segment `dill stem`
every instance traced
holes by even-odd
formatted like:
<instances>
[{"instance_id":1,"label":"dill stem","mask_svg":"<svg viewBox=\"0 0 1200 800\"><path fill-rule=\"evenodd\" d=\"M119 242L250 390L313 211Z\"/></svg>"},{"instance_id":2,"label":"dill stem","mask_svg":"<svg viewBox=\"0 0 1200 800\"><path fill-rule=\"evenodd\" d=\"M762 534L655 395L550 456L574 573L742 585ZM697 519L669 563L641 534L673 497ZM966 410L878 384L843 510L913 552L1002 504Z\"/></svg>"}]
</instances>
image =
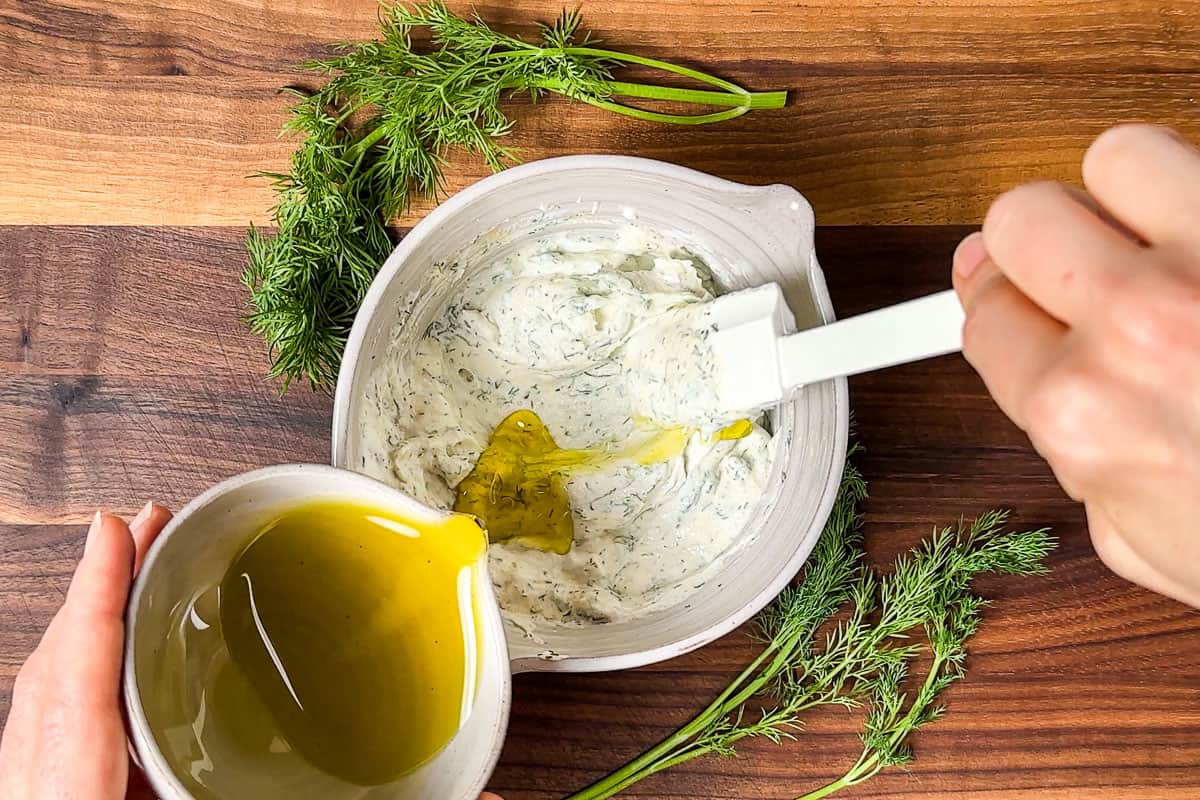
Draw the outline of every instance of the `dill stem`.
<instances>
[{"instance_id":1,"label":"dill stem","mask_svg":"<svg viewBox=\"0 0 1200 800\"><path fill-rule=\"evenodd\" d=\"M762 691L770 679L786 668L796 644L810 632L799 631L785 639L772 642L707 707L670 737L599 781L570 796L565 800L603 800L649 776L707 753L709 749L692 741L709 723L732 713ZM828 686L839 687L848 678L847 670L858 665L864 651L892 637L886 624L875 629L877 635L860 641L832 671L819 676L801 697L788 704L789 713L798 713L819 704L820 690ZM852 768L840 779L796 800L817 800L870 777L880 770L878 754L864 752ZM906 734L911 720L919 710L914 704L890 740L895 744ZM935 658L925 682L925 688L932 684L943 665L943 660ZM732 732L727 740L730 744L750 735L750 730Z\"/></svg>"},{"instance_id":2,"label":"dill stem","mask_svg":"<svg viewBox=\"0 0 1200 800\"><path fill-rule=\"evenodd\" d=\"M721 106L737 107L751 109L782 108L786 101L787 93L783 91L765 92L754 92L747 94L727 92L666 87L658 85L612 81L609 85L613 94L618 96Z\"/></svg>"},{"instance_id":3,"label":"dill stem","mask_svg":"<svg viewBox=\"0 0 1200 800\"><path fill-rule=\"evenodd\" d=\"M751 92L731 82L701 71L668 62L616 51L585 47L549 48L532 47L490 53L485 59L523 59L562 55L587 56L643 66L675 74L717 87L720 91L680 88L620 81L607 81L613 96L712 106L724 106L726 110L705 114L671 114L632 107L603 97L577 96L573 98L608 111L647 121L684 125L702 125L728 120L757 109L777 109L785 106L787 98L787 91ZM385 136L385 129L377 127L349 148L347 155L357 160L351 176L355 175L365 153ZM570 87L560 80L541 79L527 84L571 98ZM343 122L363 106L355 105L346 110L336 121ZM460 71L470 66L464 64Z\"/></svg>"},{"instance_id":4,"label":"dill stem","mask_svg":"<svg viewBox=\"0 0 1200 800\"><path fill-rule=\"evenodd\" d=\"M756 673L764 662L779 649L780 645L772 643L759 654L709 705L669 737L600 780L569 796L564 800L598 800L609 797L648 774L658 771L657 762L680 747L689 744L691 739L712 721L729 713L739 705L737 698L729 699L738 687ZM765 679L760 676L757 680L751 681L747 689L752 697L765 683Z\"/></svg>"},{"instance_id":5,"label":"dill stem","mask_svg":"<svg viewBox=\"0 0 1200 800\"><path fill-rule=\"evenodd\" d=\"M821 787L794 799L797 800L819 800L837 792L844 788L856 785L872 777L882 769L879 763L879 753L870 753L869 749L864 748L855 764L840 777Z\"/></svg>"},{"instance_id":6,"label":"dill stem","mask_svg":"<svg viewBox=\"0 0 1200 800\"><path fill-rule=\"evenodd\" d=\"M870 754L869 749L864 747L855 764L837 779L802 796L795 798L795 800L820 800L845 788L856 785L877 774L883 768L878 765L879 757L877 753Z\"/></svg>"},{"instance_id":7,"label":"dill stem","mask_svg":"<svg viewBox=\"0 0 1200 800\"><path fill-rule=\"evenodd\" d=\"M351 177L356 173L361 160L367 151L384 137L386 131L382 126L378 126L369 133L364 136L347 149L346 154L348 158L354 158L356 161Z\"/></svg>"},{"instance_id":8,"label":"dill stem","mask_svg":"<svg viewBox=\"0 0 1200 800\"><path fill-rule=\"evenodd\" d=\"M613 95L649 99L731 107L724 111L697 115L663 113L636 108L604 98L581 97L577 98L591 105L616 113L646 121L680 125L699 125L720 122L735 118L755 109L775 109L784 107L787 97L787 91L763 92L751 92L734 83L701 71L669 62L606 49L572 46L558 50L563 54L598 58L646 67L674 74L716 87L722 91L715 92L615 81L608 82Z\"/></svg>"},{"instance_id":9,"label":"dill stem","mask_svg":"<svg viewBox=\"0 0 1200 800\"><path fill-rule=\"evenodd\" d=\"M734 83L701 71L669 62L617 51L587 47L572 46L564 48L531 47L491 53L488 57L523 59L550 57L558 55L589 57L642 66L674 74L716 87L719 91L699 90L620 81L607 81L608 86L613 96L728 107L725 111L695 115L662 113L632 107L607 98L572 94L562 81L545 79L533 82L539 88L569 96L605 110L647 121L684 125L700 125L728 120L757 109L777 109L785 106L787 98L787 91L752 92Z\"/></svg>"},{"instance_id":10,"label":"dill stem","mask_svg":"<svg viewBox=\"0 0 1200 800\"><path fill-rule=\"evenodd\" d=\"M689 742L686 746L644 767L639 771L626 776L618 785L607 787L605 793L585 795L588 800L603 800L654 774L694 759L712 753L711 749L701 743ZM822 700L814 697L813 693L807 692L802 701L787 706L788 714L796 714L822 704ZM753 728L744 728L730 732L723 742L730 745L757 733ZM726 704L713 718L718 718L733 713L744 701L735 701ZM566 800L584 796L580 795L573 795ZM761 684L756 690L762 690Z\"/></svg>"},{"instance_id":11,"label":"dill stem","mask_svg":"<svg viewBox=\"0 0 1200 800\"><path fill-rule=\"evenodd\" d=\"M749 95L749 91L734 83L695 69L669 62L617 51L580 46L572 46L561 49L565 54L588 56L644 66L658 70L672 73L714 86L734 94Z\"/></svg>"},{"instance_id":12,"label":"dill stem","mask_svg":"<svg viewBox=\"0 0 1200 800\"><path fill-rule=\"evenodd\" d=\"M350 104L339 116L334 119L335 126L340 126L350 118L355 113L363 108L363 104Z\"/></svg>"},{"instance_id":13,"label":"dill stem","mask_svg":"<svg viewBox=\"0 0 1200 800\"><path fill-rule=\"evenodd\" d=\"M772 675L778 672L781 665L785 664L798 637L790 638L770 643L764 649L712 702L705 711L721 706L727 709L733 709L759 692ZM735 691L757 672L758 676L734 696ZM773 655L771 664L764 669L759 670L767 657Z\"/></svg>"},{"instance_id":14,"label":"dill stem","mask_svg":"<svg viewBox=\"0 0 1200 800\"><path fill-rule=\"evenodd\" d=\"M819 800L844 788L858 784L874 776L883 768L880 762L880 754L878 750L872 751L868 748L864 748L857 761L843 776L820 788L799 797L794 800ZM921 709L919 698L926 696L946 663L944 657L935 655L922 686L908 712L897 722L893 722L893 731L887 742L891 746L898 745L905 737L915 729L914 723Z\"/></svg>"},{"instance_id":15,"label":"dill stem","mask_svg":"<svg viewBox=\"0 0 1200 800\"><path fill-rule=\"evenodd\" d=\"M609 797L646 777L676 764L693 759L708 752L707 748L696 746L692 740L709 724L734 712L750 699L762 692L769 680L787 666L795 647L808 631L799 631L785 639L773 641L703 710L669 737L624 765L604 778L569 796L566 800L601 800ZM743 739L746 734L733 736L733 740ZM808 704L801 704L796 710L804 709ZM764 667L769 657L772 662ZM812 694L805 694L807 700Z\"/></svg>"},{"instance_id":16,"label":"dill stem","mask_svg":"<svg viewBox=\"0 0 1200 800\"><path fill-rule=\"evenodd\" d=\"M787 92L760 92L744 94L666 87L657 85L610 81L608 85L612 96L627 97L702 105L725 106L726 110L705 114L672 114L637 108L603 97L571 94L568 86L554 78L530 82L538 88L567 96L608 111L648 121L682 125L697 125L718 122L738 117L753 110L784 107Z\"/></svg>"},{"instance_id":17,"label":"dill stem","mask_svg":"<svg viewBox=\"0 0 1200 800\"><path fill-rule=\"evenodd\" d=\"M843 777L796 799L797 800L819 800L837 792L844 788L853 785L854 781L849 780L846 775Z\"/></svg>"},{"instance_id":18,"label":"dill stem","mask_svg":"<svg viewBox=\"0 0 1200 800\"><path fill-rule=\"evenodd\" d=\"M591 787L578 794L569 796L566 800L604 800L615 795L646 778L708 753L707 749L694 747L683 751L679 754L657 761L640 771L628 775L619 783L607 787L598 793L591 792Z\"/></svg>"},{"instance_id":19,"label":"dill stem","mask_svg":"<svg viewBox=\"0 0 1200 800\"><path fill-rule=\"evenodd\" d=\"M879 763L879 755L864 749L856 763L839 778L817 789L796 798L794 800L820 800L845 788L856 785L865 781L877 774L883 768Z\"/></svg>"},{"instance_id":20,"label":"dill stem","mask_svg":"<svg viewBox=\"0 0 1200 800\"><path fill-rule=\"evenodd\" d=\"M645 121L678 125L702 125L725 121L741 116L750 111L748 106L737 106L723 111L697 115L681 114L671 114L640 109L613 101L589 96L579 96L575 98L590 105L615 113Z\"/></svg>"},{"instance_id":21,"label":"dill stem","mask_svg":"<svg viewBox=\"0 0 1200 800\"><path fill-rule=\"evenodd\" d=\"M689 741L673 753L659 755L642 764L650 756L649 752L631 762L619 771L575 794L565 800L605 800L648 777L710 753L711 749L700 743ZM726 703L714 713L707 713L717 704L717 700L695 719L705 718L705 724L735 711L744 701L735 700ZM810 693L806 693L804 702L788 706L789 713L798 713L820 704ZM725 743L732 744L756 733L751 727L729 733ZM755 694L763 688L761 684L755 687ZM619 778L614 781L607 778Z\"/></svg>"}]
</instances>

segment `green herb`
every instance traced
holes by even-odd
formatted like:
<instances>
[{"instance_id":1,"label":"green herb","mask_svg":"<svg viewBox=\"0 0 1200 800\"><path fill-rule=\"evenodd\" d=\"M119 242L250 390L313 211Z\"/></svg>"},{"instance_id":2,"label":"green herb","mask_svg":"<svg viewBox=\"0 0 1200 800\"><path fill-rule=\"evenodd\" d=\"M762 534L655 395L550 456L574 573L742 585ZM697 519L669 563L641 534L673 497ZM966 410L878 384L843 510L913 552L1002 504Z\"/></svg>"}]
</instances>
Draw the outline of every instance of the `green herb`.
<instances>
[{"instance_id":1,"label":"green herb","mask_svg":"<svg viewBox=\"0 0 1200 800\"><path fill-rule=\"evenodd\" d=\"M567 800L597 800L610 797L651 775L706 754L732 755L737 741L758 735L780 743L801 731L803 712L821 705L869 706L861 756L841 778L797 800L815 800L872 777L882 769L911 760L907 736L943 713L936 700L942 690L963 676L966 640L976 631L985 601L970 592L971 579L982 573L1035 574L1045 571L1043 560L1055 545L1047 531L1003 532L1006 512L989 512L971 523L936 531L929 541L899 558L890 574L880 577L863 563L858 508L867 491L861 475L848 463L835 508L800 582L786 591L756 619L764 649L707 708L665 740ZM924 649L932 650L932 661L911 703L901 687ZM845 606L847 615L839 622L832 621ZM927 645L913 638L923 629Z\"/></svg>"},{"instance_id":2,"label":"green herb","mask_svg":"<svg viewBox=\"0 0 1200 800\"><path fill-rule=\"evenodd\" d=\"M248 319L251 329L265 339L274 359L271 376L282 378L284 389L294 380L306 380L316 389L334 384L343 348L355 313L371 281L392 247L386 228L387 221L405 210L414 193L432 197L440 192L445 151L458 146L481 157L495 171L515 158L499 141L513 126L501 108L505 98L522 92L535 100L549 92L638 119L669 124L696 125L728 120L756 109L783 107L786 92L755 93L712 75L670 63L597 47L587 36L577 37L581 21L577 12L564 12L555 24L541 27L541 42L532 43L496 32L479 20L465 20L451 13L440 0L420 4L381 8L381 39L343 47L343 56L304 65L330 78L315 94L292 89L299 99L284 130L304 137L285 174L266 173L278 190L278 203L272 214L279 233L272 237L252 227L247 236L248 265L243 277L254 310ZM630 64L703 83L710 89L686 89L614 80L613 71ZM719 109L692 115L650 110L625 103L616 98L701 105ZM432 43L423 50L413 42L414 32L427 31Z\"/></svg>"},{"instance_id":3,"label":"green herb","mask_svg":"<svg viewBox=\"0 0 1200 800\"><path fill-rule=\"evenodd\" d=\"M990 603L970 591L971 581L981 573L1029 575L1046 573L1044 560L1056 543L1046 530L1004 532L1008 512L990 511L969 524L935 531L933 537L898 561L892 574L880 580L873 600L864 596L870 580L862 577L851 619L828 641L848 644L861 637L871 642L845 695L856 700L864 696L870 708L861 737L864 746L859 758L843 776L797 800L816 800L867 780L886 767L907 764L913 757L907 738L923 726L940 718L946 710L937 700L942 691L965 676L966 642L979 628L981 611ZM921 650L927 649L932 658L911 702L902 687ZM922 629L927 646L905 643L909 634ZM842 646L840 656L849 662L855 658L850 647ZM879 611L878 622L868 622L866 616ZM840 649L826 645L826 653Z\"/></svg>"}]
</instances>

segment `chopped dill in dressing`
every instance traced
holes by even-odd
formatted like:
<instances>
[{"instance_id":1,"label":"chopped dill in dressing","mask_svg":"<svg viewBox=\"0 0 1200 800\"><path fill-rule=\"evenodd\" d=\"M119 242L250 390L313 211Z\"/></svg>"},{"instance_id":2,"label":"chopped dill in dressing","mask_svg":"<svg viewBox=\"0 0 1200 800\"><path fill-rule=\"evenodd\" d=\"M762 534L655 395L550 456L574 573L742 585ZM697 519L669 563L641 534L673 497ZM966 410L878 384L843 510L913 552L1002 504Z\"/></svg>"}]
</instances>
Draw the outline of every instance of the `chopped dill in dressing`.
<instances>
[{"instance_id":1,"label":"chopped dill in dressing","mask_svg":"<svg viewBox=\"0 0 1200 800\"><path fill-rule=\"evenodd\" d=\"M569 519L559 516L546 541L521 535L510 518L492 526L489 567L505 616L527 632L542 626L623 620L682 600L704 582L707 568L736 545L765 491L774 448L771 434L741 411L719 407L707 339L713 328L707 301L713 299L711 277L701 260L652 232L632 227L610 235L555 234L518 249L445 268L454 288L426 328L396 335L385 363L376 368L363 409L364 459L361 468L434 506L454 508L460 484L484 502L496 497L496 469L530 468L531 462L503 462L484 455L498 428L516 412L528 412L546 434L535 448L568 462L534 477L552 494L554 480L568 500ZM650 430L676 432L650 457L629 457ZM482 463L488 491L469 476ZM573 462L581 452L606 454Z\"/></svg>"}]
</instances>

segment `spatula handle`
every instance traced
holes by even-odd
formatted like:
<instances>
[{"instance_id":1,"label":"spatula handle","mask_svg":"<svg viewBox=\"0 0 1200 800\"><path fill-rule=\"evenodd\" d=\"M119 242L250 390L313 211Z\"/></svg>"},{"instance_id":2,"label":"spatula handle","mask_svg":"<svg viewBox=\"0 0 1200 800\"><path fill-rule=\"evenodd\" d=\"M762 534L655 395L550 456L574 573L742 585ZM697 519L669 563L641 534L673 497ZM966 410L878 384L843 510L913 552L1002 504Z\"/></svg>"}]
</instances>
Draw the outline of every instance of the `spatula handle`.
<instances>
[{"instance_id":1,"label":"spatula handle","mask_svg":"<svg viewBox=\"0 0 1200 800\"><path fill-rule=\"evenodd\" d=\"M779 351L783 385L790 392L804 385L842 376L848 376L962 350L961 334L964 316L958 299L953 291L948 290L787 336L781 340Z\"/></svg>"}]
</instances>

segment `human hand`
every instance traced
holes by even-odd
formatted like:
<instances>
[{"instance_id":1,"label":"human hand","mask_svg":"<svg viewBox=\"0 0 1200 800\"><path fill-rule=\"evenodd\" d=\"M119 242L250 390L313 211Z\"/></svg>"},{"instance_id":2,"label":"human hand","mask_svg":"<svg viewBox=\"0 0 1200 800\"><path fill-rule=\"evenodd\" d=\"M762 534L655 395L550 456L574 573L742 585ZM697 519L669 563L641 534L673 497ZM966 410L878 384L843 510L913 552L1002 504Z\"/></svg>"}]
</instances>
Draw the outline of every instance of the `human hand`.
<instances>
[{"instance_id":1,"label":"human hand","mask_svg":"<svg viewBox=\"0 0 1200 800\"><path fill-rule=\"evenodd\" d=\"M965 308L964 351L1003 411L1027 433L1068 494L1085 505L1092 541L1099 556L1118 575L1194 606L1200 606L1200 332L1200 153L1167 129L1143 125L1115 127L1098 138L1084 157L1083 176L1089 195L1051 182L1026 185L1001 196L991 207L981 233L967 237L954 255L953 281Z\"/></svg>"},{"instance_id":2,"label":"human hand","mask_svg":"<svg viewBox=\"0 0 1200 800\"><path fill-rule=\"evenodd\" d=\"M19 672L14 687L11 709L0 745L0 797L10 800L81 798L96 800L154 797L130 762L120 699L120 680L123 654L125 606L131 581L151 543L172 516L167 509L149 504L128 525L118 517L97 513L88 532L84 554L75 572L64 603L51 622L40 643Z\"/></svg>"},{"instance_id":3,"label":"human hand","mask_svg":"<svg viewBox=\"0 0 1200 800\"><path fill-rule=\"evenodd\" d=\"M150 545L172 516L167 509L149 503L128 525L116 516L98 513L89 529L85 550L68 590L66 600L17 676L10 714L0 742L0 798L7 800L57 800L83 798L90 800L139 800L155 796L129 758L120 698L120 686L124 636L124 613L130 585ZM497 795L485 792L479 800L502 800Z\"/></svg>"}]
</instances>

